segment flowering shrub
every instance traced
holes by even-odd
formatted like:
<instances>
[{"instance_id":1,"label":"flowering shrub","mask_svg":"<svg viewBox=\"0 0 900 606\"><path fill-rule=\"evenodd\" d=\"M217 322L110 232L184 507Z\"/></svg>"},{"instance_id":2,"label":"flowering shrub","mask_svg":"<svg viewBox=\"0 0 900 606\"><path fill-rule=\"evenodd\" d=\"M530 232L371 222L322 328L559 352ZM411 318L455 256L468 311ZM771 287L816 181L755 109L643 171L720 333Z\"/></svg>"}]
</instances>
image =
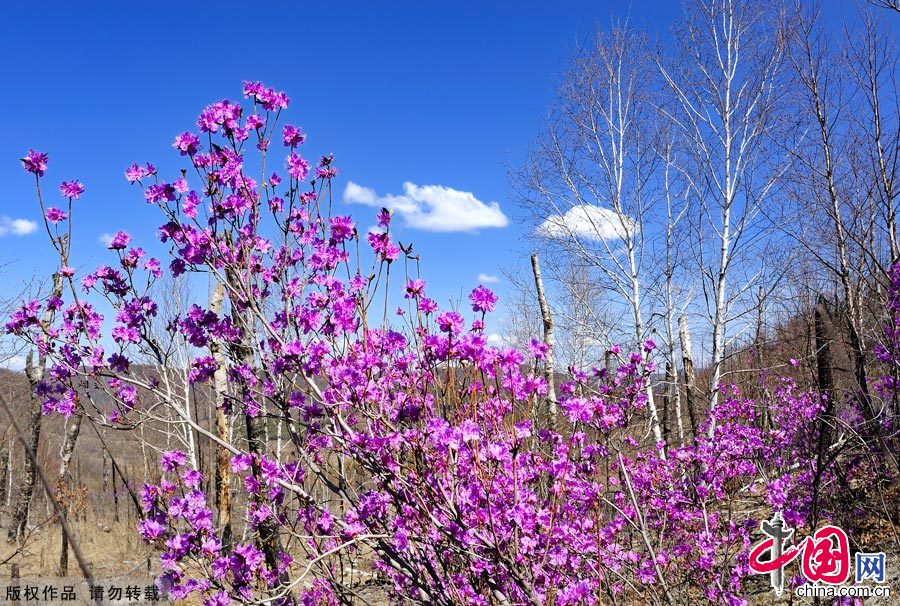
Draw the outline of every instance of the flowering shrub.
<instances>
[{"instance_id":1,"label":"flowering shrub","mask_svg":"<svg viewBox=\"0 0 900 606\"><path fill-rule=\"evenodd\" d=\"M898 412L898 398L900 398L900 262L892 267L889 278L887 301L887 319L883 328L883 339L873 347L875 356L883 364L887 371L876 384L876 392L887 401L890 414L885 415L883 421L886 425L892 425Z\"/></svg>"},{"instance_id":2,"label":"flowering shrub","mask_svg":"<svg viewBox=\"0 0 900 606\"><path fill-rule=\"evenodd\" d=\"M377 573L394 600L438 604L502 604L691 603L742 604L751 530L774 507L793 525L805 524L815 463L812 444L821 399L787 381L776 381L766 402L752 401L733 387L715 413L715 433L662 455L662 445L646 444L644 407L653 366L644 355L611 351L619 363L611 369L572 369L558 396L567 427L551 432L529 415L548 393L542 370L547 347L536 340L528 353L488 345L483 324L498 298L484 285L471 291L471 315L439 308L419 275L403 275L400 286L390 280L412 256L392 235L390 212L377 213L377 228L361 236L353 219L333 212L330 185L339 173L330 155L312 165L301 153L307 136L295 125L278 126L289 97L257 83L244 84L245 104L222 100L202 111L195 131L178 134L173 145L188 165L182 175L167 181L152 164L133 164L124 174L163 215L158 238L171 249L167 264L149 256L121 231L108 244L115 261L77 279L67 260L65 225L85 186L71 180L59 186L70 210L44 209L48 230L61 255L68 296L26 302L11 316L6 329L28 339L53 361L46 380L38 386L46 413L90 415L95 421L129 427L159 417L160 407L176 411L176 423L213 441L230 456L230 472L239 476L248 497L242 509L248 540L235 542L217 520L211 497L203 491L204 473L184 450L166 452L161 459L163 480L142 490L141 536L161 549L162 585L174 599L197 594L208 606L267 599L282 603L333 604L354 599L360 582ZM183 280L205 275L225 293L226 308L204 301L164 318L158 301L160 280L169 276ZM215 434L190 416L180 369L188 384L212 393L223 413L245 421L246 441ZM264 419L286 428L291 448L275 450L262 436ZM40 181L47 170L48 156L31 150L22 165ZM273 145L286 148L273 173L267 157ZM56 323L48 328L39 319L46 307L58 310ZM93 301L108 300L116 315L104 319ZM100 391L113 398L111 411L97 400ZM767 426L755 417L764 407L773 421Z\"/></svg>"}]
</instances>

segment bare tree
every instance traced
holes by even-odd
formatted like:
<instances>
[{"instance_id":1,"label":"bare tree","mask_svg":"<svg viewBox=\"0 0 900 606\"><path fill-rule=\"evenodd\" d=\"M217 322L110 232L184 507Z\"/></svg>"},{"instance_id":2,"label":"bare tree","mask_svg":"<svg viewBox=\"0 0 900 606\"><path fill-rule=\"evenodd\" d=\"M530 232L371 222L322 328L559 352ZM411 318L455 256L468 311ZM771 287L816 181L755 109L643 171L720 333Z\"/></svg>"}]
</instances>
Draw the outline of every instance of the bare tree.
<instances>
[{"instance_id":1,"label":"bare tree","mask_svg":"<svg viewBox=\"0 0 900 606\"><path fill-rule=\"evenodd\" d=\"M546 299L553 315L554 335L554 365L559 372L569 368L585 368L601 363L608 348L613 341L613 336L619 316L610 303L608 294L593 276L590 267L569 256L553 256L553 247L543 247L546 254L540 264ZM524 351L528 349L531 339L542 339L543 324L534 279L524 279L520 272L510 270L504 273L512 295L506 299L507 312L501 321L500 329L504 343ZM539 244L531 240L532 245Z\"/></svg>"},{"instance_id":2,"label":"bare tree","mask_svg":"<svg viewBox=\"0 0 900 606\"><path fill-rule=\"evenodd\" d=\"M845 39L854 41L845 46L861 110L850 113L854 132L861 135L858 148L865 151L860 155L864 165L858 168L867 175L866 181L871 187L868 193L879 212L878 235L884 234L890 248L890 264L900 259L895 204L898 194L897 180L900 167L900 129L898 125L900 106L896 76L898 61L897 44L882 21L871 11L864 10L861 15L862 29L858 37L846 32Z\"/></svg>"},{"instance_id":3,"label":"bare tree","mask_svg":"<svg viewBox=\"0 0 900 606\"><path fill-rule=\"evenodd\" d=\"M223 548L227 551L231 549L232 537L231 508L231 478L229 466L229 452L223 446L216 444L216 496L218 515L218 523L222 531L222 540ZM217 363L217 368L214 375L214 402L216 410L216 434L223 443L231 443L231 434L227 416L225 412L226 399L228 395L227 368L224 354L219 343L212 341L210 345L210 350ZM210 303L210 310L217 315L221 314L224 297L224 287L217 282Z\"/></svg>"},{"instance_id":4,"label":"bare tree","mask_svg":"<svg viewBox=\"0 0 900 606\"><path fill-rule=\"evenodd\" d=\"M57 496L61 502L60 525L60 541L61 547L59 565L59 576L66 576L68 572L68 562L69 538L63 525L64 519L68 513L68 502L58 494L69 486L69 479L68 474L75 448L80 432L83 416L80 411L75 411L64 433L64 438L60 452L60 464L57 482Z\"/></svg>"},{"instance_id":5,"label":"bare tree","mask_svg":"<svg viewBox=\"0 0 900 606\"><path fill-rule=\"evenodd\" d=\"M695 0L686 5L683 23L676 32L677 55L670 60L660 57L658 66L676 101L676 112L662 107L684 143L683 175L689 179L693 204L694 247L711 329L710 410L717 405L730 325L743 311L739 303L766 274L757 262L753 263L752 252L765 235L760 208L772 192L781 171L767 144L777 123L778 86L786 48L785 34L779 26L777 3L736 0ZM734 274L741 268L745 274L739 282Z\"/></svg>"},{"instance_id":6,"label":"bare tree","mask_svg":"<svg viewBox=\"0 0 900 606\"><path fill-rule=\"evenodd\" d=\"M554 349L554 326L552 313L546 297L537 254L532 254L531 259L536 291L543 324L543 340L547 347L544 362L545 375L548 386L547 398L550 427L555 430L558 426L557 419L557 398L555 384Z\"/></svg>"},{"instance_id":7,"label":"bare tree","mask_svg":"<svg viewBox=\"0 0 900 606\"><path fill-rule=\"evenodd\" d=\"M659 198L651 184L661 162L654 150L655 111L649 101L655 74L644 35L624 25L597 32L590 45L576 52L543 135L519 177L521 203L533 214L538 234L560 253L575 258L590 269L597 280L618 297L618 303L630 317L623 335L638 351L649 333L643 279L647 241L643 227L658 210ZM662 430L652 388L647 388L650 426L657 442L662 441Z\"/></svg>"},{"instance_id":8,"label":"bare tree","mask_svg":"<svg viewBox=\"0 0 900 606\"><path fill-rule=\"evenodd\" d=\"M848 174L849 160L846 154L849 132L842 125L841 114L847 110L847 91L842 80L840 55L832 50L831 43L818 28L816 14L801 14L798 20L796 43L790 56L792 69L802 92L798 100L798 111L813 133L807 145L797 146L794 183L802 188L796 197L801 200L800 212L810 215L808 205L816 205L814 216L826 217L832 232L823 238L833 242L834 256L823 252L822 242L810 237L809 231L797 238L809 251L834 272L840 282L847 311L847 324L856 377L861 389L867 393L866 365L861 334L861 315L859 294L856 288L852 258L853 237L846 216L846 211L861 208L856 200L848 200L855 188L846 186L852 177ZM843 176L845 187L838 186ZM857 218L850 218L851 226Z\"/></svg>"},{"instance_id":9,"label":"bare tree","mask_svg":"<svg viewBox=\"0 0 900 606\"><path fill-rule=\"evenodd\" d=\"M682 314L679 319L679 331L682 353L682 361L686 391L686 405L688 412L692 431L692 435L696 436L698 432L699 422L697 411L697 406L698 400L692 346L688 324L686 315Z\"/></svg>"},{"instance_id":10,"label":"bare tree","mask_svg":"<svg viewBox=\"0 0 900 606\"><path fill-rule=\"evenodd\" d=\"M661 299L665 317L666 395L669 405L664 412L665 416L670 410L674 412L676 432L681 446L685 444L684 422L682 416L682 403L680 383L678 374L676 330L675 326L678 321L678 300L684 300L686 305L688 297L679 291L675 278L680 277L683 290L687 277L679 274L681 263L681 248L676 241L682 233L681 226L688 208L679 198L676 189L678 180L677 160L669 129L666 129L660 139L660 152L664 163L663 188L665 195L666 219L662 262L663 274ZM686 331L681 343L687 342L689 351L689 338Z\"/></svg>"},{"instance_id":11,"label":"bare tree","mask_svg":"<svg viewBox=\"0 0 900 606\"><path fill-rule=\"evenodd\" d=\"M895 11L900 13L900 1L896 0L868 0L874 6L891 10Z\"/></svg>"},{"instance_id":12,"label":"bare tree","mask_svg":"<svg viewBox=\"0 0 900 606\"><path fill-rule=\"evenodd\" d=\"M41 398L35 393L35 389L43 379L46 371L47 357L45 353L39 353L36 360L33 351L29 350L26 360L25 372L31 389L27 449L34 455L25 458L25 467L21 488L7 535L8 541L20 540L24 535L28 520L31 502L38 473L37 464L38 449L40 442L41 422L43 415ZM53 277L53 284L49 298L60 297L63 289L63 276L57 272ZM40 322L46 331L52 325L56 313L48 307Z\"/></svg>"},{"instance_id":13,"label":"bare tree","mask_svg":"<svg viewBox=\"0 0 900 606\"><path fill-rule=\"evenodd\" d=\"M891 83L897 59L873 15L863 14L861 39L857 41L848 31L844 37L849 42L844 50L824 28L818 9L799 9L793 20L796 34L789 57L792 76L796 83L795 120L806 137L794 148L791 178L795 217L804 221L786 222L786 230L836 283L857 392L864 414L872 427L877 426L878 415L869 384L866 308L867 301L898 255L895 202L896 196L897 151L900 141L895 120L884 118L883 105L885 96L893 101L896 115L896 94L882 87ZM887 460L898 465L888 446L879 438Z\"/></svg>"},{"instance_id":14,"label":"bare tree","mask_svg":"<svg viewBox=\"0 0 900 606\"><path fill-rule=\"evenodd\" d=\"M7 488L9 471L10 453L9 448L7 448L5 444L6 440L5 434L2 439L4 444L0 449L0 505L5 504L7 500Z\"/></svg>"}]
</instances>

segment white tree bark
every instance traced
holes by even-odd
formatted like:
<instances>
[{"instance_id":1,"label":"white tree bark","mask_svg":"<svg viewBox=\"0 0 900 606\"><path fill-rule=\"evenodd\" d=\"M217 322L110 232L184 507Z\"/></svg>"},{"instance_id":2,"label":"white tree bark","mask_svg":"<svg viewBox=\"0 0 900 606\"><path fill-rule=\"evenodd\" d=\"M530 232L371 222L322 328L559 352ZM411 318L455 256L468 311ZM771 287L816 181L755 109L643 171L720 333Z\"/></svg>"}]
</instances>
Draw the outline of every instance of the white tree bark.
<instances>
[{"instance_id":1,"label":"white tree bark","mask_svg":"<svg viewBox=\"0 0 900 606\"><path fill-rule=\"evenodd\" d=\"M550 426L553 431L558 431L558 409L555 382L554 349L554 332L553 317L546 297L537 254L531 254L531 261L538 301L543 323L544 341L547 346L547 351L544 361L545 376L548 386L547 400L548 406L548 413Z\"/></svg>"},{"instance_id":2,"label":"white tree bark","mask_svg":"<svg viewBox=\"0 0 900 606\"><path fill-rule=\"evenodd\" d=\"M773 13L764 4L742 0L696 0L686 6L687 14L682 30L676 35L680 54L677 64L669 65L659 60L660 70L677 102L677 110L664 110L683 138L693 160L682 169L696 200L698 268L704 277L704 289L711 326L711 348L709 394L709 410L717 406L727 344L727 329L739 297L753 287L752 280L740 285L733 284L731 278L735 256L755 240L751 231L760 213L760 206L784 170L762 155L763 143L771 133L784 54L784 38ZM765 160L771 164L768 171L762 170ZM714 430L715 422L708 427L711 434Z\"/></svg>"}]
</instances>

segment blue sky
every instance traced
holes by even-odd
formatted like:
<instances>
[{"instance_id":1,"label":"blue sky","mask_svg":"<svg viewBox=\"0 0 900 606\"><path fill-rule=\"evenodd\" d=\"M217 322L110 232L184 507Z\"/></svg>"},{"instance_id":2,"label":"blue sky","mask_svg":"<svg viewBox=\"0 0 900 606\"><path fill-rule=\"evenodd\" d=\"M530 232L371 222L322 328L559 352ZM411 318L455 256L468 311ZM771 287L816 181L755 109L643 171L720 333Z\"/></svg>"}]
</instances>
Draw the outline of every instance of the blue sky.
<instances>
[{"instance_id":1,"label":"blue sky","mask_svg":"<svg viewBox=\"0 0 900 606\"><path fill-rule=\"evenodd\" d=\"M122 228L136 235L136 243L151 249L159 217L126 182L121 173L130 162L152 161L170 176L180 163L171 145L174 134L193 127L199 110L216 99L240 97L241 80L256 79L289 93L293 101L287 119L308 131L307 156L334 151L340 171L338 193L351 181L382 195L403 193L403 184L436 185L471 193L486 205L494 201L509 220L508 227L449 233L401 228L400 240L413 241L423 256L424 273L440 302L466 295L481 274L500 275L528 251L528 234L511 199L507 171L521 162L529 143L538 133L558 76L575 43L615 15L662 35L677 17L678 2L580 2L423 2L263 3L229 2L77 3L71 2L9 3L0 26L0 59L6 84L2 105L5 122L0 147L0 215L14 219L39 220L32 183L17 161L30 147L51 153L49 184L76 177L88 187L75 212L75 261L90 269L106 255L99 236ZM0 224L0 257L11 285L52 271L53 264L42 232L18 236L8 222ZM355 205L351 210L365 226L375 209Z\"/></svg>"},{"instance_id":2,"label":"blue sky","mask_svg":"<svg viewBox=\"0 0 900 606\"><path fill-rule=\"evenodd\" d=\"M475 285L478 273L497 275L512 262L509 253L525 246L509 192L506 167L518 163L537 132L552 95L554 82L572 46L591 29L596 19L609 19L614 2L522 3L349 2L309 9L295 3L252 5L245 3L100 3L50 3L6 6L0 49L8 90L2 102L7 125L0 146L0 215L38 220L32 185L16 161L30 146L52 154L48 183L78 177L88 188L76 211L76 256L91 266L105 255L99 234L129 229L141 244L149 246L147 226L159 218L121 176L130 162L151 160L165 169L179 162L170 142L176 133L193 126L200 109L213 100L239 97L241 80L258 79L289 93L293 101L287 117L310 133L306 153L334 151L340 169L339 191L349 180L382 194L401 194L404 182L442 186L469 192L485 203L495 201L510 220L508 228L456 233L401 230L400 238L413 241L424 256L424 269L444 301ZM15 265L8 273L16 278L52 270L41 232L0 238L0 258ZM675 15L670 1L632 9L633 21L651 18L662 26ZM357 205L353 210L363 224L375 210Z\"/></svg>"}]
</instances>

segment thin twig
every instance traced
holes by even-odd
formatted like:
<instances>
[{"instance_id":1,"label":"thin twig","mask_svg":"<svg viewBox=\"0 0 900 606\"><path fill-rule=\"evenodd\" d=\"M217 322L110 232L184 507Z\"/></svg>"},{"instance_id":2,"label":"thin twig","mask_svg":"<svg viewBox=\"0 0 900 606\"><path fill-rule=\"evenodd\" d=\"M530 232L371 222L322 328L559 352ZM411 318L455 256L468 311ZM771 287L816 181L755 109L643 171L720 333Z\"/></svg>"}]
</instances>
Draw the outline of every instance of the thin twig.
<instances>
[{"instance_id":1,"label":"thin twig","mask_svg":"<svg viewBox=\"0 0 900 606\"><path fill-rule=\"evenodd\" d=\"M54 495L49 482L45 474L29 444L22 432L17 422L7 399L4 394L0 393L0 401L8 417L16 435L33 465L50 501L53 506L54 512L59 518L62 529L66 536L70 546L87 583L92 590L95 586L91 571L81 551L79 544L71 530L61 507Z\"/></svg>"}]
</instances>

